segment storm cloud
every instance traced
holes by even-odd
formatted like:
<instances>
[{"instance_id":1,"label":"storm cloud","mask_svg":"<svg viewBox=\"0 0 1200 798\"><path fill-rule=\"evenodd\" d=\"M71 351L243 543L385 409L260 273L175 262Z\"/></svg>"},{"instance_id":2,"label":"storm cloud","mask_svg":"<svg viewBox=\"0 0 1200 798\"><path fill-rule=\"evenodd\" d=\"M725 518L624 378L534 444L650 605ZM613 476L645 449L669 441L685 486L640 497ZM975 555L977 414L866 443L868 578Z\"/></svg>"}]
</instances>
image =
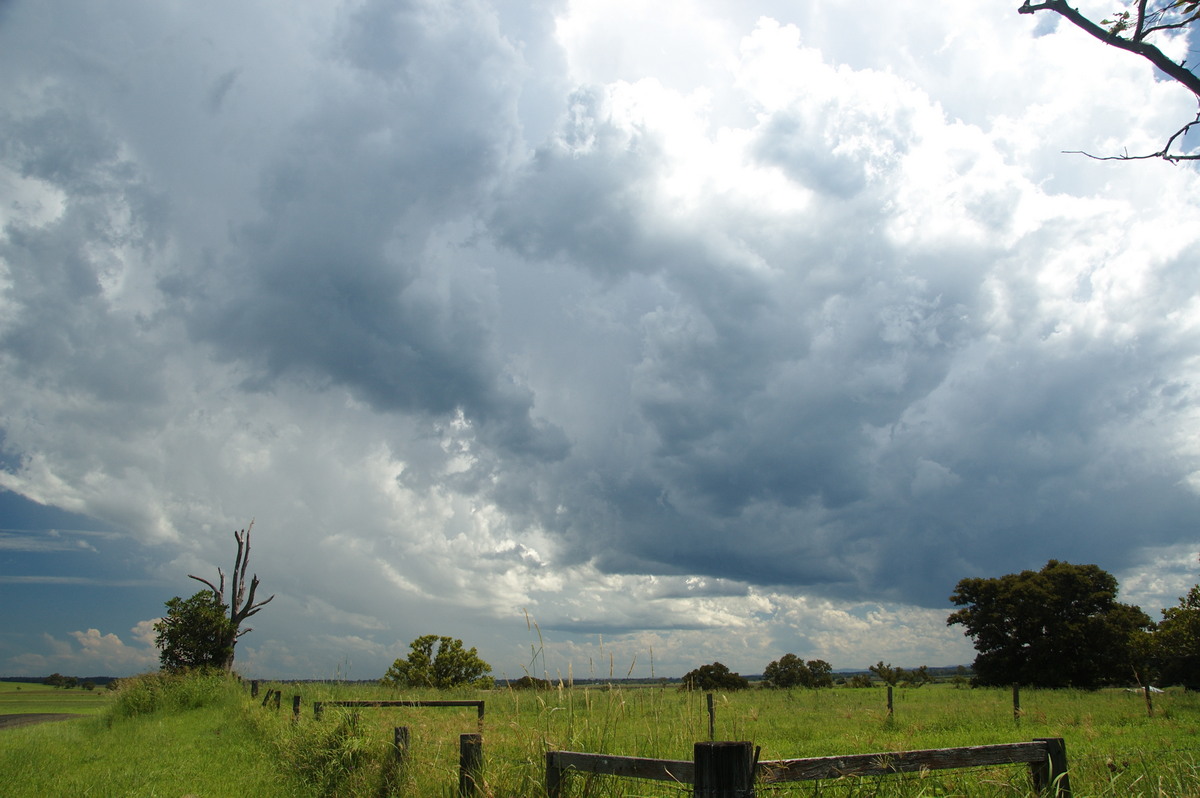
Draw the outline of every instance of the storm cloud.
<instances>
[{"instance_id":1,"label":"storm cloud","mask_svg":"<svg viewBox=\"0 0 1200 798\"><path fill-rule=\"evenodd\" d=\"M255 519L255 567L276 600L241 647L244 670L278 676L378 675L420 633L462 636L505 674L523 673L537 622L552 669L582 675L602 649L664 676L715 659L748 673L789 651L849 668L884 659L910 666L968 661L970 646L944 624L948 594L959 579L1039 567L1049 558L1096 563L1116 573L1132 599L1156 611L1194 581L1198 457L1196 371L1200 181L1190 166L1102 163L1060 151L1152 150L1193 111L1187 93L1072 31L1034 23L1000 0L970 4L668 2L650 13L636 3L358 2L342 5L169 7L158 4L11 3L0 17L0 126L0 421L3 489L95 524L82 555L34 523L5 526L4 596L76 580L112 592L106 616L35 614L0 647L3 669L63 668L89 656L118 670L153 664L146 624L195 572L229 565L231 531Z\"/></svg>"}]
</instances>

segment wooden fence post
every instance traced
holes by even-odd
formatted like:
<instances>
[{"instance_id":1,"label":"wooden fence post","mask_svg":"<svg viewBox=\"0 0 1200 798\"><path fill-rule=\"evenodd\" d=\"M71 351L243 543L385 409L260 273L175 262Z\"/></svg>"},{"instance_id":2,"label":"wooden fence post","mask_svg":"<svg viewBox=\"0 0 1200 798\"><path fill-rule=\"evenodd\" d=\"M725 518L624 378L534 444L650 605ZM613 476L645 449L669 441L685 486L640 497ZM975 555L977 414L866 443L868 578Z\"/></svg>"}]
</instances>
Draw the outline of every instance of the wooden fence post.
<instances>
[{"instance_id":1,"label":"wooden fence post","mask_svg":"<svg viewBox=\"0 0 1200 798\"><path fill-rule=\"evenodd\" d=\"M282 690L276 690L274 694L274 707L277 712L280 709Z\"/></svg>"},{"instance_id":2,"label":"wooden fence post","mask_svg":"<svg viewBox=\"0 0 1200 798\"><path fill-rule=\"evenodd\" d=\"M556 751L548 751L546 754L546 766L545 781L547 794L547 798L562 798L563 784L563 771L558 765Z\"/></svg>"},{"instance_id":3,"label":"wooden fence post","mask_svg":"<svg viewBox=\"0 0 1200 798\"><path fill-rule=\"evenodd\" d=\"M477 733L460 734L460 750L459 797L468 798L479 794L479 784L482 767L482 735Z\"/></svg>"},{"instance_id":4,"label":"wooden fence post","mask_svg":"<svg viewBox=\"0 0 1200 798\"><path fill-rule=\"evenodd\" d=\"M889 684L887 687L887 713L890 718L894 713L893 686Z\"/></svg>"},{"instance_id":5,"label":"wooden fence post","mask_svg":"<svg viewBox=\"0 0 1200 798\"><path fill-rule=\"evenodd\" d=\"M1036 738L1036 742L1044 743L1048 749L1045 761L1029 764L1035 788L1039 794L1051 796L1051 798L1071 798L1072 795L1066 757L1064 738Z\"/></svg>"},{"instance_id":6,"label":"wooden fence post","mask_svg":"<svg viewBox=\"0 0 1200 798\"><path fill-rule=\"evenodd\" d=\"M708 715L709 741L712 742L715 738L715 715L713 694L711 692L706 694L707 710Z\"/></svg>"},{"instance_id":7,"label":"wooden fence post","mask_svg":"<svg viewBox=\"0 0 1200 798\"><path fill-rule=\"evenodd\" d=\"M398 767L403 766L409 746L410 736L408 727L394 727L394 740L395 756Z\"/></svg>"},{"instance_id":8,"label":"wooden fence post","mask_svg":"<svg viewBox=\"0 0 1200 798\"><path fill-rule=\"evenodd\" d=\"M754 798L755 792L754 787L755 765L752 742L705 742L694 744L694 786L693 797L698 798Z\"/></svg>"},{"instance_id":9,"label":"wooden fence post","mask_svg":"<svg viewBox=\"0 0 1200 798\"><path fill-rule=\"evenodd\" d=\"M1151 686L1148 684L1144 686L1145 703L1146 702L1148 717L1154 717L1154 712L1151 691Z\"/></svg>"},{"instance_id":10,"label":"wooden fence post","mask_svg":"<svg viewBox=\"0 0 1200 798\"><path fill-rule=\"evenodd\" d=\"M256 698L258 694L259 690L259 680L251 680L251 698Z\"/></svg>"},{"instance_id":11,"label":"wooden fence post","mask_svg":"<svg viewBox=\"0 0 1200 798\"><path fill-rule=\"evenodd\" d=\"M293 696L292 706L293 716L293 722L298 722L301 714L301 695L298 694Z\"/></svg>"}]
</instances>

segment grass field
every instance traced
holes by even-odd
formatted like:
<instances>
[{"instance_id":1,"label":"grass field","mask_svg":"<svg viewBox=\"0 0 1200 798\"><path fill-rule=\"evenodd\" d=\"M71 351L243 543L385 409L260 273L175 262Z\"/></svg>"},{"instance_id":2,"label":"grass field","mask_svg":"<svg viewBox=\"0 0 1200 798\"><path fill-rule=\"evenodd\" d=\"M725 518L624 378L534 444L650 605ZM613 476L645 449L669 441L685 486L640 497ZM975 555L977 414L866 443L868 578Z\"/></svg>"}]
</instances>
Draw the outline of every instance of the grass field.
<instances>
[{"instance_id":1,"label":"grass field","mask_svg":"<svg viewBox=\"0 0 1200 798\"><path fill-rule=\"evenodd\" d=\"M108 706L111 696L110 692L102 689L89 691L78 688L67 690L34 683L8 682L0 682L0 714L67 713L88 715L98 713Z\"/></svg>"},{"instance_id":2,"label":"grass field","mask_svg":"<svg viewBox=\"0 0 1200 798\"><path fill-rule=\"evenodd\" d=\"M280 711L250 699L247 689L217 681L198 686L155 687L139 697L122 689L109 706L89 719L0 732L0 771L5 774L4 795L199 796L451 796L457 794L459 734L478 731L474 708L326 709L322 721L313 719L312 701L346 699L481 699L485 701L483 795L504 798L543 795L544 754L553 749L690 760L694 742L709 739L705 695L658 687L580 688L535 692L398 693L381 687L329 684L263 685L284 692ZM1200 796L1200 696L1175 691L1155 696L1155 716L1149 717L1142 695L1122 692L1022 691L1023 717L1014 721L1010 691L957 689L939 685L895 692L894 715L887 715L883 688L715 693L715 739L748 740L762 747L762 760L1025 741L1040 737L1064 737L1075 796ZM1012 767L764 786L760 796L1030 796L1028 770ZM573 778L568 795L600 798L688 795L680 785L605 777ZM406 768L397 769L391 743L395 726L408 726L412 740ZM297 720L291 715L291 696L301 695L303 711Z\"/></svg>"}]
</instances>

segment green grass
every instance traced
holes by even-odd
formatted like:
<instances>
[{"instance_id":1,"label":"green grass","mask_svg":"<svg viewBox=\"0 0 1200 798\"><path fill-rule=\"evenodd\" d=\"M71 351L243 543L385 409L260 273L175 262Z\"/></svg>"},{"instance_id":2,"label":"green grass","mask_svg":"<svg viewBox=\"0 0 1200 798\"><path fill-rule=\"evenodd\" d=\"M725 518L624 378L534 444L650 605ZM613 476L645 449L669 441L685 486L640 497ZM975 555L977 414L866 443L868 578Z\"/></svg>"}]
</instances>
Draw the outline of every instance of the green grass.
<instances>
[{"instance_id":1,"label":"green grass","mask_svg":"<svg viewBox=\"0 0 1200 798\"><path fill-rule=\"evenodd\" d=\"M78 688L68 690L41 684L17 682L0 682L0 714L62 713L91 714L98 713L108 706L112 692L100 689L90 691Z\"/></svg>"},{"instance_id":2,"label":"green grass","mask_svg":"<svg viewBox=\"0 0 1200 798\"><path fill-rule=\"evenodd\" d=\"M311 794L290 780L281 778L271 747L263 742L238 685L222 680L182 680L175 686L165 686L155 677L148 678L149 684L133 681L118 691L104 711L78 720L21 727L0 731L0 773L4 773L2 793L6 798L40 798L44 796L140 796L262 796L266 798L296 798ZM51 697L44 706L54 705Z\"/></svg>"},{"instance_id":3,"label":"green grass","mask_svg":"<svg viewBox=\"0 0 1200 798\"><path fill-rule=\"evenodd\" d=\"M163 683L148 679L138 690L122 689L106 711L90 719L0 732L0 772L6 773L4 795L271 796L377 798L390 795L448 797L457 794L459 735L478 731L474 708L327 708L320 722L313 717L313 700L468 698L485 700L483 795L504 798L543 796L545 752L554 749L690 760L694 742L709 739L705 695L666 688L580 688L534 692L398 692L378 686L325 684L263 685L283 690L282 708L265 707L245 689L221 680ZM1200 794L1200 695L1173 692L1155 697L1155 715L1149 718L1142 696L1123 692L1022 691L1022 719L1015 722L1008 690L962 690L938 686L895 691L895 714L887 715L884 690L752 691L715 695L715 739L749 740L762 747L762 760L989 744L1064 737L1075 796L1162 798ZM914 776L852 779L761 787L760 796L968 796L993 798L1031 795L1028 773L1022 765L969 771L941 771ZM602 777L574 777L567 795L594 798L687 795L678 785ZM391 744L395 726L408 726L412 740L406 767L398 768ZM303 714L292 719L291 696L302 695Z\"/></svg>"}]
</instances>

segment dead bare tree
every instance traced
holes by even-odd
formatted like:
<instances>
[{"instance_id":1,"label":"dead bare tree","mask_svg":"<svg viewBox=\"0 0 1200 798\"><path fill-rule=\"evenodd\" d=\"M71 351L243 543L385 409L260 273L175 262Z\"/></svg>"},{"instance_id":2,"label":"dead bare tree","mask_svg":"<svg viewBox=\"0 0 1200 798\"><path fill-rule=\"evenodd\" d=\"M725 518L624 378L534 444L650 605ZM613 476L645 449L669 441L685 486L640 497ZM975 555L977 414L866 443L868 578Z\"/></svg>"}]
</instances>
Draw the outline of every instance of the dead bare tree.
<instances>
[{"instance_id":1,"label":"dead bare tree","mask_svg":"<svg viewBox=\"0 0 1200 798\"><path fill-rule=\"evenodd\" d=\"M1044 10L1056 13L1090 35L1109 45L1145 58L1164 74L1189 90L1200 102L1200 76L1187 67L1186 59L1178 64L1147 39L1158 32L1184 29L1200 21L1200 0L1137 0L1131 7L1098 22L1089 19L1067 4L1067 0L1044 0L1036 3L1026 0L1018 10L1022 14L1032 14ZM1170 149L1200 121L1200 113L1196 119L1184 125L1167 139L1166 143L1158 152L1142 155L1120 155L1101 157L1078 151L1071 152L1102 160L1136 160L1158 158L1174 163L1179 161L1200 160L1200 152L1174 153Z\"/></svg>"},{"instance_id":2,"label":"dead bare tree","mask_svg":"<svg viewBox=\"0 0 1200 798\"><path fill-rule=\"evenodd\" d=\"M251 631L251 628L241 629L241 625L246 619L255 614L275 597L274 594L264 600L256 602L255 596L259 583L257 575L253 573L249 586L248 596L245 577L250 553L250 534L254 521L246 529L233 532L237 545L237 551L230 588L229 615L230 622L227 641L228 658L224 664L225 670L232 670L236 642L243 635ZM219 603L225 605L225 573L218 567L219 580L217 585L203 578L189 574L188 577L206 585L217 597Z\"/></svg>"}]
</instances>

